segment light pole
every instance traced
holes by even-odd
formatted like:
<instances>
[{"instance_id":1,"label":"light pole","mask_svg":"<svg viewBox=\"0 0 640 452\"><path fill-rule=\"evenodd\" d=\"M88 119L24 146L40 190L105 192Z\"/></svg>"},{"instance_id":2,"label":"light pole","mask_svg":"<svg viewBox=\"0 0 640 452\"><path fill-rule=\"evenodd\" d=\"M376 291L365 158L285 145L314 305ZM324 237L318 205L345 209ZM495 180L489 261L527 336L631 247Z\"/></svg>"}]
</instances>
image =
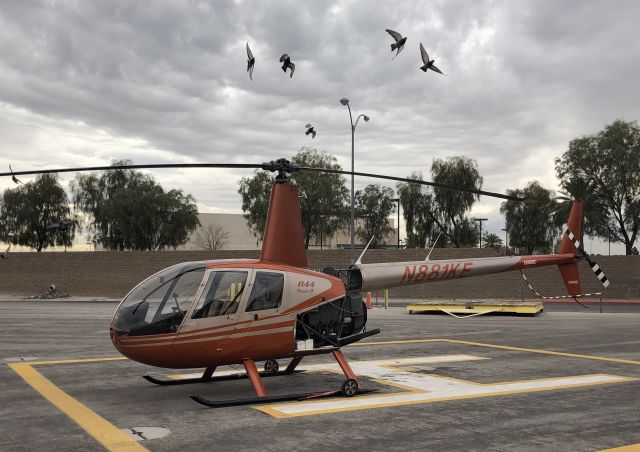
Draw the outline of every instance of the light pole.
<instances>
[{"instance_id":1,"label":"light pole","mask_svg":"<svg viewBox=\"0 0 640 452\"><path fill-rule=\"evenodd\" d=\"M392 201L397 202L398 206L397 215L397 248L400 249L400 198L396 198Z\"/></svg>"},{"instance_id":2,"label":"light pole","mask_svg":"<svg viewBox=\"0 0 640 452\"><path fill-rule=\"evenodd\" d=\"M323 231L324 215L321 214L319 217L320 217L320 248L322 251L323 247Z\"/></svg>"},{"instance_id":3,"label":"light pole","mask_svg":"<svg viewBox=\"0 0 640 452\"><path fill-rule=\"evenodd\" d=\"M505 232L505 244L504 242L505 248L505 256L507 256L507 250L508 246L507 233L508 229L506 228L502 228L501 230Z\"/></svg>"},{"instance_id":4,"label":"light pole","mask_svg":"<svg viewBox=\"0 0 640 452\"><path fill-rule=\"evenodd\" d=\"M480 234L479 243L479 248L482 248L482 222L484 221L488 221L488 219L486 218L474 218L473 221L479 223L479 230Z\"/></svg>"},{"instance_id":5,"label":"light pole","mask_svg":"<svg viewBox=\"0 0 640 452\"><path fill-rule=\"evenodd\" d=\"M352 117L352 113L350 107L348 98L341 98L340 103L344 106L348 106L351 128L351 201L351 221L350 225L351 245L351 254L350 261L353 265L355 261L354 251L355 245L355 224L354 201L354 142L355 130L360 118L363 117L366 123L370 119L367 115L361 114L359 115L354 124Z\"/></svg>"}]
</instances>

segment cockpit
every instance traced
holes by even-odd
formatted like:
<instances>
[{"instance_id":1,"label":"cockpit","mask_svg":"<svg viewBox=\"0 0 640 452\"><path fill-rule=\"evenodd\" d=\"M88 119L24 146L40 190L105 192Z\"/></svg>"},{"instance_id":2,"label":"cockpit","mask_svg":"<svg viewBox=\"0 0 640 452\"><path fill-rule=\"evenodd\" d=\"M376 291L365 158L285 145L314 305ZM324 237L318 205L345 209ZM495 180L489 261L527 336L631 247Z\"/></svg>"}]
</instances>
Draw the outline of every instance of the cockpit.
<instances>
[{"instance_id":1,"label":"cockpit","mask_svg":"<svg viewBox=\"0 0 640 452\"><path fill-rule=\"evenodd\" d=\"M189 262L175 265L159 272L146 279L130 292L117 309L112 325L116 334L121 335L135 336L170 333L176 332L180 326L186 313L200 286L206 269L205 264L200 262Z\"/></svg>"}]
</instances>

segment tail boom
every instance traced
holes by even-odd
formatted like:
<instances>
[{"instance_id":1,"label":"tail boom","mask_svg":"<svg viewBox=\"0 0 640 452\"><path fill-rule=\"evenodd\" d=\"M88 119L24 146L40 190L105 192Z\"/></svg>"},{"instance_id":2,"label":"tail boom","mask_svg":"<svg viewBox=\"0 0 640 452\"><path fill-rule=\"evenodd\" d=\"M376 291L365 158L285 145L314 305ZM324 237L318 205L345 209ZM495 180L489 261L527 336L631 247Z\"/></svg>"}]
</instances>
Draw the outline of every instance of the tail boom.
<instances>
[{"instance_id":1,"label":"tail boom","mask_svg":"<svg viewBox=\"0 0 640 452\"><path fill-rule=\"evenodd\" d=\"M575 256L570 254L521 256L429 261L418 261L387 263L363 264L355 264L351 269L360 273L360 285L359 289L364 291L405 286L454 279L464 278L552 265L571 265L575 263Z\"/></svg>"}]
</instances>

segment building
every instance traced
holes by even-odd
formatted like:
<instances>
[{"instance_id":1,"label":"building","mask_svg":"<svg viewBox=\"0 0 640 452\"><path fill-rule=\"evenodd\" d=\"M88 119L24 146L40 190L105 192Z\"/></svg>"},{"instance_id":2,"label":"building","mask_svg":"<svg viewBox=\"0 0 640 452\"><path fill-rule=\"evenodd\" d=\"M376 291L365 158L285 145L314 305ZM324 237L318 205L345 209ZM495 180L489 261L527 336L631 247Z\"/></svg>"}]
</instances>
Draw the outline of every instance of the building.
<instances>
[{"instance_id":1,"label":"building","mask_svg":"<svg viewBox=\"0 0 640 452\"><path fill-rule=\"evenodd\" d=\"M190 235L189 240L185 245L177 248L177 250L194 250L203 249L203 246L198 244L198 235L202 229L210 225L221 226L228 234L227 243L223 249L236 250L244 250L261 249L262 243L258 237L254 236L249 228L245 219L241 214L200 213L199 217L201 225L200 228ZM323 237L322 249L330 249L350 247L350 234L348 229L339 232L331 238ZM394 228L394 232L387 242L388 246L397 246L397 231L394 220L389 221ZM309 249L321 249L320 239L319 236L314 243L310 243ZM356 244L360 246L356 237Z\"/></svg>"}]
</instances>

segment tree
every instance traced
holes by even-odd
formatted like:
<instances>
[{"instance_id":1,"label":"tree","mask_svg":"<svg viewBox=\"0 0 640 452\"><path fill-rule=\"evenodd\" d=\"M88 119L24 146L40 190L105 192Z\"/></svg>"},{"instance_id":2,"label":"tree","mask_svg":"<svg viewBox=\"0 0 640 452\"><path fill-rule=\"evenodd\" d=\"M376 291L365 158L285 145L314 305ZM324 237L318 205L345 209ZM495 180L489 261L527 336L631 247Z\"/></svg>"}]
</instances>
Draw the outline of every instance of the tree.
<instances>
[{"instance_id":1,"label":"tree","mask_svg":"<svg viewBox=\"0 0 640 452\"><path fill-rule=\"evenodd\" d=\"M585 231L613 242L624 243L627 255L631 255L640 225L640 128L636 121L627 122L622 120L616 120L598 133L571 140L568 150L561 157L555 160L556 172L562 188L574 198L585 203Z\"/></svg>"},{"instance_id":2,"label":"tree","mask_svg":"<svg viewBox=\"0 0 640 452\"><path fill-rule=\"evenodd\" d=\"M266 224L271 189L275 179L269 172L263 171L257 171L253 177L243 177L240 181L240 186L239 190L242 200L241 206L243 211L243 216L254 236L262 240Z\"/></svg>"},{"instance_id":3,"label":"tree","mask_svg":"<svg viewBox=\"0 0 640 452\"><path fill-rule=\"evenodd\" d=\"M345 178L339 174L308 172L302 171L292 174L292 180L298 187L301 199L301 212L305 242L305 247L308 248L311 237L319 239L322 231L323 240L329 239L342 227L346 224L349 213L346 207L348 200L349 192L345 185ZM305 167L339 170L343 169L337 163L335 156L304 146L292 159L292 163Z\"/></svg>"},{"instance_id":4,"label":"tree","mask_svg":"<svg viewBox=\"0 0 640 452\"><path fill-rule=\"evenodd\" d=\"M189 234L195 230L199 224L198 213L194 198L190 195L184 195L181 190L166 191L149 176L133 170L109 170L100 175L78 175L71 184L75 207L85 213L91 215L90 226L94 234L94 241L111 250L162 250L166 248L174 248L185 243L188 239ZM129 160L112 163L118 165L132 164Z\"/></svg>"},{"instance_id":5,"label":"tree","mask_svg":"<svg viewBox=\"0 0 640 452\"><path fill-rule=\"evenodd\" d=\"M394 193L391 188L381 186L377 184L369 184L362 190L358 190L355 194L358 217L363 219L362 225L358 226L356 232L359 238L363 243L367 243L371 240L370 248L375 248L380 245L385 243L389 236L393 233L394 229L389 222L389 217L395 210Z\"/></svg>"},{"instance_id":6,"label":"tree","mask_svg":"<svg viewBox=\"0 0 640 452\"><path fill-rule=\"evenodd\" d=\"M229 234L222 226L214 224L208 224L197 231L194 240L197 245L203 249L215 251L223 249L226 245Z\"/></svg>"},{"instance_id":7,"label":"tree","mask_svg":"<svg viewBox=\"0 0 640 452\"><path fill-rule=\"evenodd\" d=\"M433 220L454 247L473 246L478 242L478 233L465 215L479 198L476 194L437 187L433 187L435 208L431 214ZM462 156L454 156L446 160L434 159L431 170L433 182L463 188L481 190L483 179L480 175L476 161Z\"/></svg>"},{"instance_id":8,"label":"tree","mask_svg":"<svg viewBox=\"0 0 640 452\"><path fill-rule=\"evenodd\" d=\"M503 244L501 238L497 235L498 234L485 232L483 236L483 243L484 247L493 248L497 250L501 248Z\"/></svg>"},{"instance_id":9,"label":"tree","mask_svg":"<svg viewBox=\"0 0 640 452\"><path fill-rule=\"evenodd\" d=\"M509 196L532 198L540 202L532 204L514 201L507 201L501 204L500 212L504 214L506 219L506 226L509 233L509 245L525 248L527 254L531 254L534 250L539 249L550 251L557 229L554 213L558 207L554 201L555 193L551 190L547 190L536 181L530 181L524 189L506 190Z\"/></svg>"},{"instance_id":10,"label":"tree","mask_svg":"<svg viewBox=\"0 0 640 452\"><path fill-rule=\"evenodd\" d=\"M337 174L333 174L301 171L291 174L291 182L297 185L300 197L301 214L304 232L305 247L308 247L312 237L319 240L321 233L324 241L334 235L336 231L344 225L348 216L348 211L346 207L349 193L345 185L344 176ZM258 171L253 177L241 179L239 191L242 197L242 203L243 215L255 236L262 240L265 227L271 188L275 178L269 173L264 171ZM292 163L307 167L341 170L335 156L309 148L303 147L292 159Z\"/></svg>"},{"instance_id":11,"label":"tree","mask_svg":"<svg viewBox=\"0 0 640 452\"><path fill-rule=\"evenodd\" d=\"M49 227L52 223L68 220L71 215L67 194L59 183L56 175L45 174L37 177L35 181L29 182L14 189L8 189L3 193L0 212L0 239L15 244L31 247L40 252L50 246L57 245L71 246L77 227L77 222L71 222L65 230Z\"/></svg>"},{"instance_id":12,"label":"tree","mask_svg":"<svg viewBox=\"0 0 640 452\"><path fill-rule=\"evenodd\" d=\"M423 185L412 183L397 183L397 193L402 207L403 217L405 220L405 229L407 237L406 242L407 247L412 248L426 248L428 240L432 233L434 223L432 219L433 198L427 187ZM423 180L421 172L413 172L407 177L410 179Z\"/></svg>"}]
</instances>

